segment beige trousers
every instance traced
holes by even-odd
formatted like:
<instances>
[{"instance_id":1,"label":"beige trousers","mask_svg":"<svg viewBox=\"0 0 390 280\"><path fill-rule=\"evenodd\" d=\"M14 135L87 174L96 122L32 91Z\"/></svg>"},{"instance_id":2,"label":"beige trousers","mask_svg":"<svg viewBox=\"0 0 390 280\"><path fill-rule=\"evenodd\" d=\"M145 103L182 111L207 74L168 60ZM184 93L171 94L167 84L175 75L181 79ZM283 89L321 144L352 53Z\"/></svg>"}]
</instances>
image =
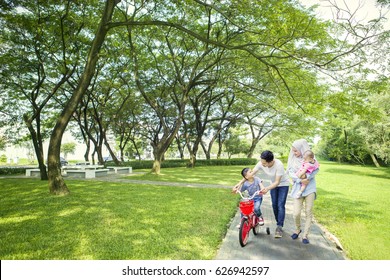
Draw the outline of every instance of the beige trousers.
<instances>
[{"instance_id":1,"label":"beige trousers","mask_svg":"<svg viewBox=\"0 0 390 280\"><path fill-rule=\"evenodd\" d=\"M293 216L297 232L301 231L301 214L304 203L305 205L305 225L303 231L302 238L308 238L308 236L312 222L313 218L313 213L312 211L316 194L312 193L307 196L294 199L293 206Z\"/></svg>"}]
</instances>

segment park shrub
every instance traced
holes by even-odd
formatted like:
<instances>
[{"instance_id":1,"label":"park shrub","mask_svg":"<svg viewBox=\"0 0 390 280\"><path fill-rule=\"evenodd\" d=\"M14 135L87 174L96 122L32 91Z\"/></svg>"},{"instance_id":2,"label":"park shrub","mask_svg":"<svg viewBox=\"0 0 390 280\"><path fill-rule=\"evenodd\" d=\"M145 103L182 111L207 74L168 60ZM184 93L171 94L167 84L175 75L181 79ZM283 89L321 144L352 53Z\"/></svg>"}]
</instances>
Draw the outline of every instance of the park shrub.
<instances>
[{"instance_id":1,"label":"park shrub","mask_svg":"<svg viewBox=\"0 0 390 280\"><path fill-rule=\"evenodd\" d=\"M257 160L253 158L233 158L231 159L219 159L201 160L197 160L196 162L196 166L221 166L240 165L244 165L251 166L256 164Z\"/></svg>"},{"instance_id":2,"label":"park shrub","mask_svg":"<svg viewBox=\"0 0 390 280\"><path fill-rule=\"evenodd\" d=\"M0 167L0 175L8 175L21 174L25 174L26 170L26 167Z\"/></svg>"},{"instance_id":3,"label":"park shrub","mask_svg":"<svg viewBox=\"0 0 390 280\"><path fill-rule=\"evenodd\" d=\"M2 154L0 157L0 162L2 163L6 163L7 162L7 158L5 154Z\"/></svg>"},{"instance_id":4,"label":"park shrub","mask_svg":"<svg viewBox=\"0 0 390 280\"><path fill-rule=\"evenodd\" d=\"M251 158L233 158L231 159L212 159L208 160L204 159L200 159L196 160L196 166L220 166L241 165L252 166L257 163L257 159ZM161 167L162 168L188 167L190 167L190 162L188 158L183 160L179 159L169 159L171 160L166 160L162 162ZM142 160L140 161L134 161L124 162L122 166L130 166L134 169L151 169L153 166L153 160ZM107 162L105 165L110 166L116 165L112 162Z\"/></svg>"}]
</instances>

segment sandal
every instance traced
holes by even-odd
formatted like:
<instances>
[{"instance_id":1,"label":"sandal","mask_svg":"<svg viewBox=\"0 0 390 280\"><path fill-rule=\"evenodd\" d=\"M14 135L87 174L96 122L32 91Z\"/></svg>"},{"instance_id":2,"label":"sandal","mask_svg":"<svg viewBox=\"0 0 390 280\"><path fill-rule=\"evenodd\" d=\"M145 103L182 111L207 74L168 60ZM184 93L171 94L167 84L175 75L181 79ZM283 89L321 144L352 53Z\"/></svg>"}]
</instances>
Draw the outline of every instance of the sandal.
<instances>
[{"instance_id":1,"label":"sandal","mask_svg":"<svg viewBox=\"0 0 390 280\"><path fill-rule=\"evenodd\" d=\"M291 236L292 239L294 240L298 238L300 233L303 231L301 230L297 233L293 233Z\"/></svg>"}]
</instances>

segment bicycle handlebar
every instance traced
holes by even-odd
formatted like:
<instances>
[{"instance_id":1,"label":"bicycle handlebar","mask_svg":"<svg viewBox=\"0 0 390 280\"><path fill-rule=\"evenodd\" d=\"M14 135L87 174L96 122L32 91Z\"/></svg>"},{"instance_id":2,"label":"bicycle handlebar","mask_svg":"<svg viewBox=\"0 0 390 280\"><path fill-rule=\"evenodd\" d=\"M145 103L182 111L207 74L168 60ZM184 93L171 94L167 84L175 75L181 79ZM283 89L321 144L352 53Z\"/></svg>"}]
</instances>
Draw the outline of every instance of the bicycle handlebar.
<instances>
[{"instance_id":1,"label":"bicycle handlebar","mask_svg":"<svg viewBox=\"0 0 390 280\"><path fill-rule=\"evenodd\" d=\"M242 199L248 200L253 199L256 195L261 194L261 191L260 190L255 192L251 197L245 197L243 196L241 191L239 190L237 190L237 193L239 193Z\"/></svg>"}]
</instances>

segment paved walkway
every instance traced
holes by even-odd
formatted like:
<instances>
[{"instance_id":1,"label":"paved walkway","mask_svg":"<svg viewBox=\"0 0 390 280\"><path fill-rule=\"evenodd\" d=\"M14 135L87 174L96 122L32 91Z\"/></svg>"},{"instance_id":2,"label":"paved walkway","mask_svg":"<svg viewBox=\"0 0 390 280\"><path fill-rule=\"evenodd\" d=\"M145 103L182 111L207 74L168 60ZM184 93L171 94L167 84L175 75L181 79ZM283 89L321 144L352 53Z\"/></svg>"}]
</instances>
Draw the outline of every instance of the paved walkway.
<instances>
[{"instance_id":1,"label":"paved walkway","mask_svg":"<svg viewBox=\"0 0 390 280\"><path fill-rule=\"evenodd\" d=\"M286 204L286 215L284 229L284 234L282 238L274 238L274 234L276 226L272 209L270 195L266 194L263 199L262 210L265 221L265 225L261 228L260 232L256 237L251 230L247 245L243 247L240 246L238 238L238 230L237 226L240 221L239 209L233 218L215 258L217 260L341 260L346 259L345 255L342 250L338 249L335 242L330 239L330 235L323 230L318 224L313 223L309 237L310 244L306 245L302 243L301 238L292 241L290 236L293 232L292 199L289 197ZM87 180L106 181L141 184L150 184L162 186L177 187L212 188L231 188L231 186L225 186L206 184L187 183L152 181L135 180L129 179L128 175L124 175L110 174L110 175ZM271 233L269 236L266 232L266 227L270 228Z\"/></svg>"},{"instance_id":2,"label":"paved walkway","mask_svg":"<svg viewBox=\"0 0 390 280\"><path fill-rule=\"evenodd\" d=\"M216 257L217 260L341 260L346 259L342 251L337 248L335 243L329 239L328 234L322 230L318 224L313 224L309 236L310 244L307 245L303 244L301 238L292 241L290 236L293 232L292 199L288 199L286 205L286 215L284 229L284 233L282 238L274 238L276 225L273 214L269 195L265 195L262 206L263 216L265 220L265 224L261 229L260 233L256 237L251 230L247 246L243 247L239 244L239 229L236 227L240 221L239 210L233 219ZM270 228L271 233L269 236L266 232L266 227Z\"/></svg>"}]
</instances>

